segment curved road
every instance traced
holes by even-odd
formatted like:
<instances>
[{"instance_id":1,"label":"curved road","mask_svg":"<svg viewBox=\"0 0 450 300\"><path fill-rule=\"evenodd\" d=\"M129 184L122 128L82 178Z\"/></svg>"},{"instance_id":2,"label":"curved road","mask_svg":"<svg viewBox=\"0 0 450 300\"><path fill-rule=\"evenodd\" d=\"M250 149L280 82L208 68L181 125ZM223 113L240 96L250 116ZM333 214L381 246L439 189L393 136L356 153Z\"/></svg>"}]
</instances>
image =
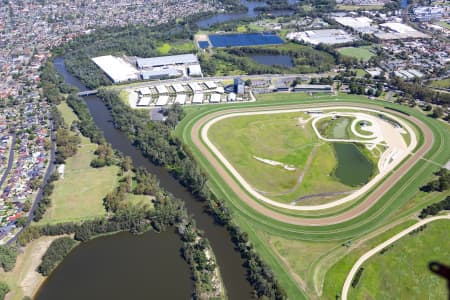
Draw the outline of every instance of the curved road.
<instances>
[{"instance_id":1,"label":"curved road","mask_svg":"<svg viewBox=\"0 0 450 300\"><path fill-rule=\"evenodd\" d=\"M366 260L367 260L371 257L380 251L393 243L397 241L411 232L424 225L433 221L438 220L446 219L450 220L450 214L442 216L438 216L425 219L407 228L376 247L369 251L359 258L357 262L353 266L346 279L343 286L341 300L347 300L348 296L348 292L352 281L354 276Z\"/></svg>"},{"instance_id":2,"label":"curved road","mask_svg":"<svg viewBox=\"0 0 450 300\"><path fill-rule=\"evenodd\" d=\"M319 226L337 224L349 220L358 216L366 211L371 207L408 172L410 168L430 150L434 142L434 137L432 131L420 120L412 116L400 115L394 111L385 109L377 105L342 102L336 102L321 104L302 104L278 106L244 108L238 109L228 109L211 113L206 115L198 120L193 126L191 132L191 140L201 153L217 171L224 181L242 201L258 212L268 217L290 224L308 226ZM200 136L201 128L210 120L224 114L249 111L275 110L306 107L314 108L342 105L357 107L371 108L386 112L403 117L415 124L420 128L424 136L423 145L386 180L377 187L363 202L339 215L322 218L306 218L286 215L267 208L248 195L227 171L217 160L206 145L202 141Z\"/></svg>"}]
</instances>

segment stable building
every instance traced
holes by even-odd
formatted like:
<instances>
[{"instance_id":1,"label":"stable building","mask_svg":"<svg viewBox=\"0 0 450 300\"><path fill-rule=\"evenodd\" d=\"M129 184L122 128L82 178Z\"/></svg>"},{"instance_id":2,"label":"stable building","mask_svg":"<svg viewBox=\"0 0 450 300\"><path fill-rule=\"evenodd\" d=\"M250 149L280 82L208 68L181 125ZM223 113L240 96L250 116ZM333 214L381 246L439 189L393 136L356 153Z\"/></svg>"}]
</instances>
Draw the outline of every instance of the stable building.
<instances>
[{"instance_id":1,"label":"stable building","mask_svg":"<svg viewBox=\"0 0 450 300\"><path fill-rule=\"evenodd\" d=\"M293 90L296 92L316 93L318 92L327 93L333 93L334 91L332 86L330 85L316 85L312 84L308 85L300 84L301 85L296 85Z\"/></svg>"},{"instance_id":2,"label":"stable building","mask_svg":"<svg viewBox=\"0 0 450 300\"><path fill-rule=\"evenodd\" d=\"M160 95L155 105L158 106L163 106L168 104L169 100L169 96L167 95L162 95L161 97Z\"/></svg>"},{"instance_id":3,"label":"stable building","mask_svg":"<svg viewBox=\"0 0 450 300\"><path fill-rule=\"evenodd\" d=\"M194 94L191 102L193 103L191 104L201 104L203 103L203 99L204 97L203 93L198 93Z\"/></svg>"},{"instance_id":4,"label":"stable building","mask_svg":"<svg viewBox=\"0 0 450 300\"><path fill-rule=\"evenodd\" d=\"M220 103L221 99L221 95L216 93L214 93L210 95L210 99L209 102L212 103Z\"/></svg>"}]
</instances>

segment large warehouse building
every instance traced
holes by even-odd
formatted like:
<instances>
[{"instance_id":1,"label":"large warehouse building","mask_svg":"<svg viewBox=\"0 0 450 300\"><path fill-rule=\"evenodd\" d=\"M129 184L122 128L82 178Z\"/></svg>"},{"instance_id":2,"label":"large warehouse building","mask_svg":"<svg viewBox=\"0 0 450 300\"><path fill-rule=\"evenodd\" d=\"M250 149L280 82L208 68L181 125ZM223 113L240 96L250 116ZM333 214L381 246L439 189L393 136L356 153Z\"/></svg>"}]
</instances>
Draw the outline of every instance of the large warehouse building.
<instances>
[{"instance_id":1,"label":"large warehouse building","mask_svg":"<svg viewBox=\"0 0 450 300\"><path fill-rule=\"evenodd\" d=\"M93 62L106 73L106 74L114 83L118 83L133 80L137 80L139 77L139 72L130 64L121 58L109 55L105 55L107 56L103 56L92 58Z\"/></svg>"},{"instance_id":2,"label":"large warehouse building","mask_svg":"<svg viewBox=\"0 0 450 300\"><path fill-rule=\"evenodd\" d=\"M198 60L196 55L192 54L184 54L180 55L166 56L147 58L136 58L136 64L139 69L153 68L158 67L162 67L172 65L182 65L199 64Z\"/></svg>"}]
</instances>

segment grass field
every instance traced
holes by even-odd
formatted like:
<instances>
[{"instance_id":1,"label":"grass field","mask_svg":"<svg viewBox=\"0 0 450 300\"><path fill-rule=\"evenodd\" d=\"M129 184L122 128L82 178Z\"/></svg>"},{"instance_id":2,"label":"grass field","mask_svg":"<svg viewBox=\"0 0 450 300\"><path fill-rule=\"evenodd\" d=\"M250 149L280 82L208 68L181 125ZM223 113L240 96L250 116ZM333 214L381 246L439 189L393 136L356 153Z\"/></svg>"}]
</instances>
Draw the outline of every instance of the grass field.
<instances>
[{"instance_id":1,"label":"grass field","mask_svg":"<svg viewBox=\"0 0 450 300\"><path fill-rule=\"evenodd\" d=\"M379 201L364 213L350 220L334 225L311 227L286 224L259 214L240 200L222 180L218 174L197 150L190 139L190 132L194 123L203 116L212 112L232 108L300 104L306 105L327 102L343 102L355 105L373 105L393 107L407 112L424 122L434 133L434 143L431 150L424 157L438 164L447 162L449 156L447 151L450 147L450 130L448 125L427 117L413 109L396 104L369 100L359 96L340 94L336 96L322 95L311 96L300 94L279 93L258 96L258 101L253 103L219 105L187 108L187 116L177 128L177 135L183 139L209 176L209 186L217 197L224 199L233 213L236 223L249 235L249 239L263 259L273 270L290 299L303 299L307 298L334 299L341 290L345 278L353 264L364 252L415 222L408 219L426 205L442 200L441 195L437 194L424 195L417 189L430 179L437 166L424 160L418 162L395 184L394 188L387 191ZM356 205L365 198L341 209L327 210L310 217L317 218L339 214ZM303 242L306 249L298 259L309 264L308 258L314 261L309 267L295 264L296 251L300 251ZM418 133L419 144L423 144L423 137ZM346 243L349 247L339 246ZM294 215L305 216L300 213ZM337 246L332 248L334 242Z\"/></svg>"},{"instance_id":2,"label":"grass field","mask_svg":"<svg viewBox=\"0 0 450 300\"><path fill-rule=\"evenodd\" d=\"M337 163L331 146L327 143L320 142L312 129L310 122L303 126L298 126L298 118L306 119L309 117L303 113L288 113L283 114L257 115L227 118L218 122L211 127L208 134L211 140L244 178L256 189L262 192L267 192L269 197L282 202L289 203L301 196L325 192L332 192L350 190L347 186L340 183L330 176ZM254 156L265 159L273 160L296 168L296 171L289 171L280 166L273 166L257 160ZM306 175L301 185L296 187L298 179L304 171ZM310 167L306 169L308 159L311 155L312 161Z\"/></svg>"},{"instance_id":3,"label":"grass field","mask_svg":"<svg viewBox=\"0 0 450 300\"><path fill-rule=\"evenodd\" d=\"M450 24L444 21L440 21L439 23L438 21L438 25L439 25L445 28L450 29Z\"/></svg>"},{"instance_id":4,"label":"grass field","mask_svg":"<svg viewBox=\"0 0 450 300\"><path fill-rule=\"evenodd\" d=\"M90 167L90 163L95 156L94 152L98 145L91 143L86 137L81 137L81 143L77 152L74 156L67 159L65 166L64 177L55 182L55 187L51 199L52 203L41 221L43 223L57 223L67 221L74 221L93 218L104 215L106 212L103 206L103 198L108 193L117 185L118 179L117 174L119 170L117 166L110 166L97 169ZM58 107L66 123L69 124L78 118L64 101Z\"/></svg>"},{"instance_id":5,"label":"grass field","mask_svg":"<svg viewBox=\"0 0 450 300\"><path fill-rule=\"evenodd\" d=\"M186 53L191 52L195 50L195 46L193 42L191 41L186 41L182 43L163 43L158 46L157 49L160 55L167 55L172 54L169 52Z\"/></svg>"},{"instance_id":6,"label":"grass field","mask_svg":"<svg viewBox=\"0 0 450 300\"><path fill-rule=\"evenodd\" d=\"M359 60L368 61L371 57L375 55L375 54L370 51L373 48L370 46L363 46L359 47L347 47L339 48L337 49L339 53L345 56L353 57L358 59Z\"/></svg>"},{"instance_id":7,"label":"grass field","mask_svg":"<svg viewBox=\"0 0 450 300\"><path fill-rule=\"evenodd\" d=\"M432 81L431 80L430 86L435 88L450 89L450 78L445 79Z\"/></svg>"},{"instance_id":8,"label":"grass field","mask_svg":"<svg viewBox=\"0 0 450 300\"><path fill-rule=\"evenodd\" d=\"M360 280L356 288L350 288L349 299L444 299L448 297L447 284L446 280L431 272L428 267L428 264L433 261L439 262L445 265L450 265L450 239L447 237L450 230L450 221L446 220L440 220L427 224L424 230L407 236L398 241L383 254L378 254L374 256L363 265L364 269Z\"/></svg>"}]
</instances>

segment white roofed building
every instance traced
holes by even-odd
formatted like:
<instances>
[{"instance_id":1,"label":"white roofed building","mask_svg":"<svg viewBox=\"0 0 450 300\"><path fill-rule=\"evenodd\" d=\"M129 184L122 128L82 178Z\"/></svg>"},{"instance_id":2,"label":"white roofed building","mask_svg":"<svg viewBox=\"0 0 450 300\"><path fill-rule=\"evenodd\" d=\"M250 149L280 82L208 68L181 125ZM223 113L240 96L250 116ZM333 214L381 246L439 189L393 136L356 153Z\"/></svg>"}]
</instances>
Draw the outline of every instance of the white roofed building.
<instances>
[{"instance_id":1,"label":"white roofed building","mask_svg":"<svg viewBox=\"0 0 450 300\"><path fill-rule=\"evenodd\" d=\"M191 76L195 77L199 77L203 75L201 70L201 66L199 64L196 64L188 66L188 75Z\"/></svg>"},{"instance_id":2,"label":"white roofed building","mask_svg":"<svg viewBox=\"0 0 450 300\"><path fill-rule=\"evenodd\" d=\"M164 56L148 58L136 58L136 64L139 69L159 67L171 65L190 64L197 64L199 63L196 55L192 54L182 54L180 55Z\"/></svg>"},{"instance_id":3,"label":"white roofed building","mask_svg":"<svg viewBox=\"0 0 450 300\"><path fill-rule=\"evenodd\" d=\"M158 85L155 87L159 95L160 94L168 94L168 90L167 90L166 86L162 85Z\"/></svg>"},{"instance_id":4,"label":"white roofed building","mask_svg":"<svg viewBox=\"0 0 450 300\"><path fill-rule=\"evenodd\" d=\"M193 92L194 93L199 93L203 91L203 90L200 85L196 82L191 82L188 84L191 89Z\"/></svg>"},{"instance_id":5,"label":"white roofed building","mask_svg":"<svg viewBox=\"0 0 450 300\"><path fill-rule=\"evenodd\" d=\"M212 93L210 96L210 98L209 102L212 103L220 103L221 99L221 95L216 93Z\"/></svg>"},{"instance_id":6,"label":"white roofed building","mask_svg":"<svg viewBox=\"0 0 450 300\"><path fill-rule=\"evenodd\" d=\"M92 58L92 60L98 67L104 71L109 78L115 83L126 82L126 81L135 80L139 79L139 72L130 64L123 59L118 57L115 57L111 55L103 56Z\"/></svg>"},{"instance_id":7,"label":"white roofed building","mask_svg":"<svg viewBox=\"0 0 450 300\"><path fill-rule=\"evenodd\" d=\"M155 105L158 106L163 106L168 104L169 100L169 96L167 95L160 95Z\"/></svg>"},{"instance_id":8,"label":"white roofed building","mask_svg":"<svg viewBox=\"0 0 450 300\"><path fill-rule=\"evenodd\" d=\"M203 102L203 96L205 96L201 93L197 93L193 95L192 102L194 104L202 104Z\"/></svg>"},{"instance_id":9,"label":"white roofed building","mask_svg":"<svg viewBox=\"0 0 450 300\"><path fill-rule=\"evenodd\" d=\"M149 106L151 104L152 100L152 98L150 97L143 97L141 98L140 98L137 104L137 106Z\"/></svg>"},{"instance_id":10,"label":"white roofed building","mask_svg":"<svg viewBox=\"0 0 450 300\"><path fill-rule=\"evenodd\" d=\"M177 95L174 102L176 104L184 105L186 102L187 95L185 94L177 94Z\"/></svg>"},{"instance_id":11,"label":"white roofed building","mask_svg":"<svg viewBox=\"0 0 450 300\"><path fill-rule=\"evenodd\" d=\"M177 94L179 93L183 93L185 92L185 88L180 84L173 84L172 86L174 90Z\"/></svg>"}]
</instances>

